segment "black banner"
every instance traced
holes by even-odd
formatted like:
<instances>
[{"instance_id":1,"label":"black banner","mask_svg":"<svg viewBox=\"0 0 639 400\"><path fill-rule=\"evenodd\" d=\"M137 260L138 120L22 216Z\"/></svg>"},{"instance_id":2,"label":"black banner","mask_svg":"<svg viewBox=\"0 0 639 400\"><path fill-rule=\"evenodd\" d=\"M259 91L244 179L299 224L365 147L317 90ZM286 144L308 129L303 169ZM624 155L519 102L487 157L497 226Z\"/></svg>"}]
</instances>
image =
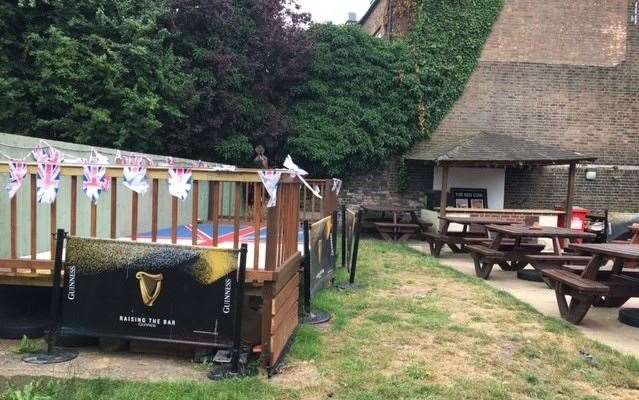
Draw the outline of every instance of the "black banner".
<instances>
[{"instance_id":1,"label":"black banner","mask_svg":"<svg viewBox=\"0 0 639 400\"><path fill-rule=\"evenodd\" d=\"M345 225L345 235L346 247L345 251L346 255L346 265L350 266L351 264L353 252L353 247L355 234L356 220L356 212L346 208L345 213L345 221L343 222Z\"/></svg>"},{"instance_id":2,"label":"black banner","mask_svg":"<svg viewBox=\"0 0 639 400\"><path fill-rule=\"evenodd\" d=\"M333 233L334 225L332 216L329 216L311 225L310 230L310 280L311 296L319 290L325 287L326 283L335 276L336 257L335 244L333 241Z\"/></svg>"},{"instance_id":3,"label":"black banner","mask_svg":"<svg viewBox=\"0 0 639 400\"><path fill-rule=\"evenodd\" d=\"M231 344L233 329L233 300L239 251L230 250L70 237L67 243L62 311L62 327L75 334L188 343L217 347L227 347Z\"/></svg>"}]
</instances>

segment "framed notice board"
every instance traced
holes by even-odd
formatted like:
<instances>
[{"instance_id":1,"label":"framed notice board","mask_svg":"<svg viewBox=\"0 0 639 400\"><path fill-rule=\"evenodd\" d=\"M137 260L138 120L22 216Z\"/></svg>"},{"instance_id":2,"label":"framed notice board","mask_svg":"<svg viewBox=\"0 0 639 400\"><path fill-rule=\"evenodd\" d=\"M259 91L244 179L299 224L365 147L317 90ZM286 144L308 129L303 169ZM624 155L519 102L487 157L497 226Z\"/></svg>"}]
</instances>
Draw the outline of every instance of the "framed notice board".
<instances>
[{"instance_id":1,"label":"framed notice board","mask_svg":"<svg viewBox=\"0 0 639 400\"><path fill-rule=\"evenodd\" d=\"M457 208L463 208L482 209L488 207L487 198L487 190L479 188L451 188L452 205Z\"/></svg>"}]
</instances>

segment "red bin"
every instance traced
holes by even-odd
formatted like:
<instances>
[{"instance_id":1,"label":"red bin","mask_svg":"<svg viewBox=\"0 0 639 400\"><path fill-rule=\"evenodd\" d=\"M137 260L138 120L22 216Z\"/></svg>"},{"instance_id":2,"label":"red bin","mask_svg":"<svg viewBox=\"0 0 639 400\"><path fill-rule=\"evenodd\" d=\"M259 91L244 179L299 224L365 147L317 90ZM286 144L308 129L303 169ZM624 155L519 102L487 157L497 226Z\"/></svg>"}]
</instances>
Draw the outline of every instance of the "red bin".
<instances>
[{"instance_id":1,"label":"red bin","mask_svg":"<svg viewBox=\"0 0 639 400\"><path fill-rule=\"evenodd\" d=\"M588 217L591 213L591 210L580 207L573 207L572 219L571 223L570 228L585 231L588 223ZM565 214L561 214L558 218L558 227L566 227ZM556 207L556 210L564 211L564 207Z\"/></svg>"}]
</instances>

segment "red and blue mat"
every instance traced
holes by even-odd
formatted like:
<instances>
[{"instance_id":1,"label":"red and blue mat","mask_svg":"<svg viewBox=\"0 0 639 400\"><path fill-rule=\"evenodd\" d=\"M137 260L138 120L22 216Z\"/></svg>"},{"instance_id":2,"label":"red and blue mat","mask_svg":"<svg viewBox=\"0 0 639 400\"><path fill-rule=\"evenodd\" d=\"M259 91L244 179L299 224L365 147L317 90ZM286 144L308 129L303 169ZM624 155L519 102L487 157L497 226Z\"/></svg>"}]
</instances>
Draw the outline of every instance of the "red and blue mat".
<instances>
[{"instance_id":1,"label":"red and blue mat","mask_svg":"<svg viewBox=\"0 0 639 400\"><path fill-rule=\"evenodd\" d=\"M203 246L213 246L213 226L210 224L198 224L197 235L197 244ZM234 239L234 226L231 224L219 224L218 229L218 244L232 243ZM239 238L239 243L251 243L255 241L255 226L251 225L240 225ZM177 226L177 239L180 241L191 240L193 228L192 224ZM170 227L157 230L157 235L158 239L166 240L170 240L172 231ZM266 240L267 227L262 227L259 232L261 243ZM138 236L139 238L148 239L152 237L151 232L147 232ZM298 241L303 242L302 230L298 234Z\"/></svg>"}]
</instances>

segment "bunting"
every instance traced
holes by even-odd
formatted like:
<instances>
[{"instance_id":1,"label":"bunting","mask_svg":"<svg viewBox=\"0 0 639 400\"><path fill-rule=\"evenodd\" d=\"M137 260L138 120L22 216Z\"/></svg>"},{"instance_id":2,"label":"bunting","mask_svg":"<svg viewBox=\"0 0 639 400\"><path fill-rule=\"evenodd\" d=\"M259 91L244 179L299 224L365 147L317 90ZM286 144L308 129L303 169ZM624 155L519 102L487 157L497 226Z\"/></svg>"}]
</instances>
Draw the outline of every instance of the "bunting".
<instances>
[{"instance_id":1,"label":"bunting","mask_svg":"<svg viewBox=\"0 0 639 400\"><path fill-rule=\"evenodd\" d=\"M282 173L278 171L259 171L258 174L269 196L269 199L267 203L267 208L274 207L277 203L277 191L279 183Z\"/></svg>"},{"instance_id":2,"label":"bunting","mask_svg":"<svg viewBox=\"0 0 639 400\"><path fill-rule=\"evenodd\" d=\"M175 168L171 167L168 171L168 185L169 193L173 196L181 200L185 200L188 196L191 190L192 186L192 170L189 168Z\"/></svg>"},{"instance_id":3,"label":"bunting","mask_svg":"<svg viewBox=\"0 0 639 400\"><path fill-rule=\"evenodd\" d=\"M123 185L129 189L141 195L143 195L147 193L149 185L148 183L146 166L144 164L144 158L140 156L123 156L122 159L124 163L123 174Z\"/></svg>"},{"instance_id":4,"label":"bunting","mask_svg":"<svg viewBox=\"0 0 639 400\"><path fill-rule=\"evenodd\" d=\"M87 196L93 203L97 203L102 192L107 191L110 187L110 180L106 176L106 168L102 165L87 165L89 164L83 166L83 182L82 189Z\"/></svg>"},{"instance_id":5,"label":"bunting","mask_svg":"<svg viewBox=\"0 0 639 400\"><path fill-rule=\"evenodd\" d=\"M12 199L21 187L27 174L27 164L23 161L15 160L9 161L9 180L6 186L8 193L9 199Z\"/></svg>"},{"instance_id":6,"label":"bunting","mask_svg":"<svg viewBox=\"0 0 639 400\"><path fill-rule=\"evenodd\" d=\"M37 194L37 200L39 204L52 204L55 200L60 187L60 175L61 169L59 163L45 163L41 162L37 164L37 178L36 182Z\"/></svg>"}]
</instances>

